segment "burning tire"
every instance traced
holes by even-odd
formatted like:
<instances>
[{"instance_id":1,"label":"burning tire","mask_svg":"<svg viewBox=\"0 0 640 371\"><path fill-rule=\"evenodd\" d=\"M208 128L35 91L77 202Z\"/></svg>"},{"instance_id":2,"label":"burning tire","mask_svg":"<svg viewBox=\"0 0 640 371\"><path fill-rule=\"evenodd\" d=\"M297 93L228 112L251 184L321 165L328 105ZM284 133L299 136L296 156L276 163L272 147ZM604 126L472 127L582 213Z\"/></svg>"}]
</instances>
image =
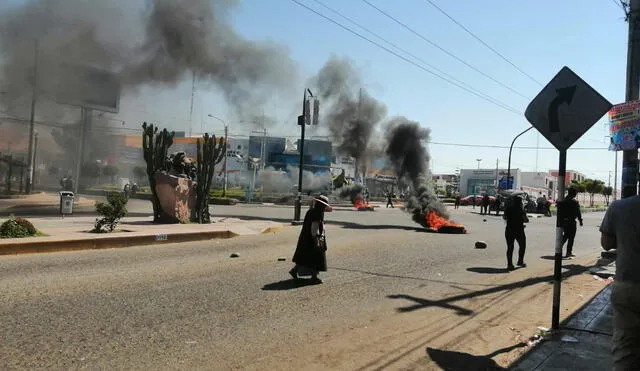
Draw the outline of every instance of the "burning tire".
<instances>
[{"instance_id":1,"label":"burning tire","mask_svg":"<svg viewBox=\"0 0 640 371\"><path fill-rule=\"evenodd\" d=\"M427 225L430 230L440 233L449 234L463 234L467 233L465 226L451 222L451 221L439 215L435 210L430 210L425 216L425 220Z\"/></svg>"}]
</instances>

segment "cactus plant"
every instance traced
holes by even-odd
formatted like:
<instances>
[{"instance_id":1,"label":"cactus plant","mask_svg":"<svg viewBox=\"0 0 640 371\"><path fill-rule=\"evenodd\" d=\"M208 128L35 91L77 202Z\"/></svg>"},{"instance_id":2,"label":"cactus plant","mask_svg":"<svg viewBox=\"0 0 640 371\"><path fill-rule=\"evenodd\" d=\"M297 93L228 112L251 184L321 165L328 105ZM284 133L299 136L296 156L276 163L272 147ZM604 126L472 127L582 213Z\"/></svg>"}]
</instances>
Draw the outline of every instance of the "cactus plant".
<instances>
[{"instance_id":1,"label":"cactus plant","mask_svg":"<svg viewBox=\"0 0 640 371\"><path fill-rule=\"evenodd\" d=\"M192 213L193 221L200 223L210 223L209 204L210 191L212 179L215 171L215 165L221 162L226 154L226 144L223 138L216 138L216 135L211 136L207 133L205 133L202 140L198 139L197 144L197 176L195 209Z\"/></svg>"},{"instance_id":2,"label":"cactus plant","mask_svg":"<svg viewBox=\"0 0 640 371\"><path fill-rule=\"evenodd\" d=\"M153 216L154 222L161 222L167 219L167 215L161 208L159 199L156 192L156 185L155 174L159 171L167 171L167 156L169 147L173 144L174 132L170 132L165 129L159 132L158 128L151 124L144 122L142 126L143 130L142 136L143 140L142 146L144 158L146 165L146 170L152 195Z\"/></svg>"}]
</instances>

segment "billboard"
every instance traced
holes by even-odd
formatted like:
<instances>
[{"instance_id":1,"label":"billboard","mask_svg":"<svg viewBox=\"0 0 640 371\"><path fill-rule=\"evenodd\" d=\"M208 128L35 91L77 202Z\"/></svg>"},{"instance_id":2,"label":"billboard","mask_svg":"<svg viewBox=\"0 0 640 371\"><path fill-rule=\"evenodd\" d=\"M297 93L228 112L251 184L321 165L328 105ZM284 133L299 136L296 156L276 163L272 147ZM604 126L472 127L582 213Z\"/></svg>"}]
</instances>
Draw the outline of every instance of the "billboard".
<instances>
[{"instance_id":1,"label":"billboard","mask_svg":"<svg viewBox=\"0 0 640 371\"><path fill-rule=\"evenodd\" d=\"M610 141L609 150L613 151L628 150L633 150L640 147L640 100L633 101L616 105L610 110L608 114L610 125Z\"/></svg>"},{"instance_id":2,"label":"billboard","mask_svg":"<svg viewBox=\"0 0 640 371\"><path fill-rule=\"evenodd\" d=\"M66 64L59 66L58 77L58 82L56 98L59 103L63 104L88 108L106 112L115 113L119 113L120 93L120 83L117 75L111 72L89 66Z\"/></svg>"}]
</instances>

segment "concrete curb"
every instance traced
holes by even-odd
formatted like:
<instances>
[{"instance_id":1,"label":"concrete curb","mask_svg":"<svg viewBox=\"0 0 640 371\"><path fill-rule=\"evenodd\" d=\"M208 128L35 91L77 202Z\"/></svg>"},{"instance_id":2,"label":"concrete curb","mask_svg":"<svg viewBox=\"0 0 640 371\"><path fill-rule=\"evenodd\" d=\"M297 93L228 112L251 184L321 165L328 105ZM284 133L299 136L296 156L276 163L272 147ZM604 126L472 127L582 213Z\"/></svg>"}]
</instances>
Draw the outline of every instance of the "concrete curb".
<instances>
[{"instance_id":1,"label":"concrete curb","mask_svg":"<svg viewBox=\"0 0 640 371\"><path fill-rule=\"evenodd\" d=\"M147 245L156 245L172 243L194 242L215 239L225 239L240 236L229 230L223 230L221 231L205 231L144 235L137 235L131 236L126 232L122 232L123 236L103 235L98 235L85 238L80 238L65 240L37 240L44 237L38 237L26 238L25 241L13 241L6 243L0 242L0 255L11 255L35 253L71 251L118 248ZM272 229L276 227L269 227L264 230Z\"/></svg>"}]
</instances>

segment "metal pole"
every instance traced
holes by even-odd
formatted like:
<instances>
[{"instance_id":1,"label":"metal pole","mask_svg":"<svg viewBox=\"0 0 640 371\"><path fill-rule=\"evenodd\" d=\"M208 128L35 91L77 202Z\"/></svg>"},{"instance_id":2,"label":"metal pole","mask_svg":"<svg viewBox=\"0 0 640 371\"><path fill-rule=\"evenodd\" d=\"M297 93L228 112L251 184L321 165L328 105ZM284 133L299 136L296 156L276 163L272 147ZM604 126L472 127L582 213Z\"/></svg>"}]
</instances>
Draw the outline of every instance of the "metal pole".
<instances>
[{"instance_id":1,"label":"metal pole","mask_svg":"<svg viewBox=\"0 0 640 371\"><path fill-rule=\"evenodd\" d=\"M557 330L559 329L560 306L560 300L562 272L562 242L563 230L561 222L561 215L559 211L557 214L556 227L555 252L554 257L554 278L552 310L552 329ZM557 201L559 202L564 201L566 169L566 150L564 150L559 153L558 187L558 194Z\"/></svg>"},{"instance_id":2,"label":"metal pole","mask_svg":"<svg viewBox=\"0 0 640 371\"><path fill-rule=\"evenodd\" d=\"M38 141L38 134L39 133L35 132L34 137L34 141L33 162L33 175L32 180L31 190L32 192L35 187L36 182L37 184L36 169L37 161Z\"/></svg>"},{"instance_id":3,"label":"metal pole","mask_svg":"<svg viewBox=\"0 0 640 371\"><path fill-rule=\"evenodd\" d=\"M228 181L227 161L228 155L226 151L225 152L223 162L223 177L224 181L223 188L222 197L226 197ZM228 149L228 126L225 122L224 130L225 134L224 144Z\"/></svg>"},{"instance_id":4,"label":"metal pole","mask_svg":"<svg viewBox=\"0 0 640 371\"><path fill-rule=\"evenodd\" d=\"M617 185L618 177L618 151L615 151L615 157L614 176L614 188L613 199L614 201L617 200L617 189L618 183Z\"/></svg>"},{"instance_id":5,"label":"metal pole","mask_svg":"<svg viewBox=\"0 0 640 371\"><path fill-rule=\"evenodd\" d=\"M31 193L33 175L34 147L35 125L35 113L37 97L37 90L38 60L39 56L38 51L38 40L35 41L34 64L33 87L32 95L30 119L28 154L27 167L27 172L25 190L27 194Z\"/></svg>"},{"instance_id":6,"label":"metal pole","mask_svg":"<svg viewBox=\"0 0 640 371\"><path fill-rule=\"evenodd\" d=\"M518 134L513 140L510 146L509 153L508 161L507 178L507 189L511 189L511 187L509 184L511 176L511 159L513 146L515 142L519 137L527 132L532 129L533 129L533 126L532 126Z\"/></svg>"},{"instance_id":7,"label":"metal pole","mask_svg":"<svg viewBox=\"0 0 640 371\"><path fill-rule=\"evenodd\" d=\"M638 59L640 51L640 18L638 13L640 10L640 0L630 0L627 20L629 24L626 85L626 102L639 99L640 69L640 64ZM634 196L638 194L638 149L623 151L622 186L622 198Z\"/></svg>"},{"instance_id":8,"label":"metal pole","mask_svg":"<svg viewBox=\"0 0 640 371\"><path fill-rule=\"evenodd\" d=\"M81 177L81 169L84 159L84 150L86 138L87 133L89 125L90 117L92 110L81 106L81 114L82 122L80 126L80 141L78 146L78 150L76 167L74 187L74 195L78 194L80 181ZM77 202L80 198L77 196L73 199Z\"/></svg>"},{"instance_id":9,"label":"metal pole","mask_svg":"<svg viewBox=\"0 0 640 371\"><path fill-rule=\"evenodd\" d=\"M302 106L303 107L301 119L298 120L298 124L301 125L301 136L300 143L298 147L299 153L299 166L298 189L298 194L295 202L294 209L294 222L299 222L301 214L302 194L303 167L304 165L304 144L306 121L306 109L307 93L307 89L304 90Z\"/></svg>"}]
</instances>

